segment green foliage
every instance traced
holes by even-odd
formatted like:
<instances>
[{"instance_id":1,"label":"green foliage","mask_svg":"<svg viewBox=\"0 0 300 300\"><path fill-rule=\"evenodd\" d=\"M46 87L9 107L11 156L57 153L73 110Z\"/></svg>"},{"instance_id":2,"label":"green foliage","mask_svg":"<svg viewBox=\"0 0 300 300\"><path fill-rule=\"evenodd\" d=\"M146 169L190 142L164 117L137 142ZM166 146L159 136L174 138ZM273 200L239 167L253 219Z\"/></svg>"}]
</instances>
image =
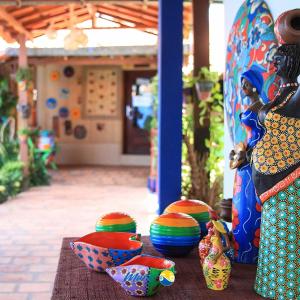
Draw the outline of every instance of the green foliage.
<instances>
[{"instance_id":1,"label":"green foliage","mask_svg":"<svg viewBox=\"0 0 300 300\"><path fill-rule=\"evenodd\" d=\"M12 109L16 107L17 101L17 97L12 94L9 88L9 83L7 79L3 77L0 77L0 116L3 117L8 117L11 113Z\"/></svg>"},{"instance_id":2,"label":"green foliage","mask_svg":"<svg viewBox=\"0 0 300 300\"><path fill-rule=\"evenodd\" d=\"M203 74L197 77L189 76L184 77L185 86L187 87L194 86L197 81L200 77L212 80L216 82L213 87L211 97L204 101L198 101L195 91L192 95L193 100L191 102L198 103L200 112L199 117L200 126L205 126L205 120L209 118L209 126L210 138L205 140L205 144L209 151L209 155L205 165L205 170L209 175L210 189L218 185L218 198L222 199L223 182L224 160L223 150L224 148L224 118L223 113L224 109L223 104L223 97L220 84L215 80L219 79L217 73L211 72L206 68L202 68L199 73ZM182 152L182 194L188 198L192 187L191 176L192 169L189 160L189 153L185 143L183 143ZM183 135L187 136L191 145L194 145L194 117L193 104L184 104L183 109ZM212 76L209 76L208 72L212 73Z\"/></svg>"},{"instance_id":3,"label":"green foliage","mask_svg":"<svg viewBox=\"0 0 300 300\"><path fill-rule=\"evenodd\" d=\"M194 143L194 109L193 104L196 100L199 104L200 112L200 117L199 119L200 125L204 125L204 119L208 117L210 121L210 138L205 141L205 145L209 150L209 156L206 162L205 171L209 174L210 188L214 188L216 182L218 182L219 193L218 198L222 199L223 181L224 158L223 153L224 145L223 136L224 138L223 96L221 91L221 87L218 81L219 75L215 72L210 72L208 68L204 67L199 72L198 76L195 77L191 75L183 75L183 85L185 89L192 89L192 92L190 96L192 101L183 104L182 119L183 133L188 139L192 146ZM189 160L189 155L191 155L188 150L187 146L184 142L182 145L182 195L188 197L192 188L192 182L191 175L192 169ZM195 85L199 80L214 81L211 97L205 101L198 101L195 91ZM157 112L158 100L158 78L156 75L152 81L152 91L154 98L154 111ZM152 120L151 127L153 128L157 128L157 116L155 112Z\"/></svg>"},{"instance_id":4,"label":"green foliage","mask_svg":"<svg viewBox=\"0 0 300 300\"><path fill-rule=\"evenodd\" d=\"M14 139L9 138L10 135L6 126L6 130L4 130L2 138L2 143L0 143L0 203L6 201L10 196L14 196L21 191L23 184L23 163L18 160L18 155L19 149L18 142Z\"/></svg>"},{"instance_id":5,"label":"green foliage","mask_svg":"<svg viewBox=\"0 0 300 300\"><path fill-rule=\"evenodd\" d=\"M36 146L39 135L39 129L32 130L24 129L26 130L20 131L20 135L21 134L27 135L27 139L29 152L29 181L31 186L49 185L51 177L48 171L47 166L47 160L48 156L45 156L43 152L39 150Z\"/></svg>"},{"instance_id":6,"label":"green foliage","mask_svg":"<svg viewBox=\"0 0 300 300\"><path fill-rule=\"evenodd\" d=\"M209 110L210 112L210 138L205 140L205 144L208 149L210 149L209 155L206 166L206 170L210 173L211 181L219 180L218 181L223 183L224 161L224 107L223 96L220 92L221 87L219 83L217 83L212 90L212 94L211 101L204 104L210 106Z\"/></svg>"},{"instance_id":7,"label":"green foliage","mask_svg":"<svg viewBox=\"0 0 300 300\"><path fill-rule=\"evenodd\" d=\"M197 75L196 80L201 81L209 81L215 83L217 83L219 78L219 76L217 72L214 72L210 71L207 67L203 67L199 70L198 77Z\"/></svg>"},{"instance_id":8,"label":"green foliage","mask_svg":"<svg viewBox=\"0 0 300 300\"><path fill-rule=\"evenodd\" d=\"M4 186L5 188L5 192L6 192L8 196L14 196L18 194L21 190L23 181L23 168L24 166L22 162L18 161L6 161L3 165L0 170L0 186Z\"/></svg>"},{"instance_id":9,"label":"green foliage","mask_svg":"<svg viewBox=\"0 0 300 300\"><path fill-rule=\"evenodd\" d=\"M152 106L153 110L153 113L150 125L151 128L157 129L158 125L158 119L157 115L158 109L158 75L157 75L153 77L151 81L151 91L153 98Z\"/></svg>"},{"instance_id":10,"label":"green foliage","mask_svg":"<svg viewBox=\"0 0 300 300\"><path fill-rule=\"evenodd\" d=\"M26 81L28 82L33 80L32 70L28 68L22 68L18 69L18 70L16 74L16 80L17 82Z\"/></svg>"}]
</instances>

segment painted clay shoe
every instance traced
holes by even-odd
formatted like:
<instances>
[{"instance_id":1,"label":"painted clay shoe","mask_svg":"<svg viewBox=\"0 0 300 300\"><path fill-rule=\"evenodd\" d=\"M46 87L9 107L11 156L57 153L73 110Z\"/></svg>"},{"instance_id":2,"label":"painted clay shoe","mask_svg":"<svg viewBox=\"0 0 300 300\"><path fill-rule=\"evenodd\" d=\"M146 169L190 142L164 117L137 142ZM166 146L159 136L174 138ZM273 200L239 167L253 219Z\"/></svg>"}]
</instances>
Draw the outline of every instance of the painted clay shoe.
<instances>
[{"instance_id":1,"label":"painted clay shoe","mask_svg":"<svg viewBox=\"0 0 300 300\"><path fill-rule=\"evenodd\" d=\"M77 240L70 243L70 245L75 254L82 260L89 269L100 272L105 272L105 269L111 267L120 265L126 262L135 256L141 254L143 244L140 240L140 235L122 232L95 232L84 236Z\"/></svg>"},{"instance_id":2,"label":"painted clay shoe","mask_svg":"<svg viewBox=\"0 0 300 300\"><path fill-rule=\"evenodd\" d=\"M140 255L135 257L129 261L117 267L107 268L106 271L116 282L118 282L125 291L132 296L151 296L157 293L162 286L170 286L175 280L175 263L169 260L163 258L146 255Z\"/></svg>"},{"instance_id":3,"label":"painted clay shoe","mask_svg":"<svg viewBox=\"0 0 300 300\"><path fill-rule=\"evenodd\" d=\"M119 212L113 212L104 215L100 218L99 219L96 224L96 231L101 231L122 232L128 232L135 233L136 231L136 223L134 219L132 217L125 213Z\"/></svg>"}]
</instances>

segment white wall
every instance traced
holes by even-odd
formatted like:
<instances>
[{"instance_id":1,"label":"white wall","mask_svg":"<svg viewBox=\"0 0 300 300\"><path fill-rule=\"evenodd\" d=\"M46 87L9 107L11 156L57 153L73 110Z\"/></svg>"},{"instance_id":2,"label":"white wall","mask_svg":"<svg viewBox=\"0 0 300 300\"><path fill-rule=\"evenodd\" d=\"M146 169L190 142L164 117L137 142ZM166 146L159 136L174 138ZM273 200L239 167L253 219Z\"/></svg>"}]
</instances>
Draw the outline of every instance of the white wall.
<instances>
[{"instance_id":1,"label":"white wall","mask_svg":"<svg viewBox=\"0 0 300 300\"><path fill-rule=\"evenodd\" d=\"M236 173L229 169L228 164L229 166L228 157L229 153L233 146L227 128L226 121L225 124L226 129L225 138L225 159L228 159L225 163L225 168L224 191L224 197L228 198L232 197L233 192L233 188L234 174ZM242 0L224 0L225 12L225 32L226 46L227 42L228 36L236 14L238 10L244 1ZM300 0L286 0L282 1L278 0L265 0L266 4L267 3L275 21L279 15L283 12L291 9L300 8Z\"/></svg>"}]
</instances>

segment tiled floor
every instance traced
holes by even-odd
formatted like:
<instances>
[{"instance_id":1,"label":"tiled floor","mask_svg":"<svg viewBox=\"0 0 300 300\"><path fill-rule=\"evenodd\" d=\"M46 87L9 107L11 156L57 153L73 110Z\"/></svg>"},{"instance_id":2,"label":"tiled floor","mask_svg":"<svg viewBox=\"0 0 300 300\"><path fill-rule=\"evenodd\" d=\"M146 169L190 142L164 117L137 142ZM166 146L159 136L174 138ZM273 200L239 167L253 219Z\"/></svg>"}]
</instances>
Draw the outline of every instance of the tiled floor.
<instances>
[{"instance_id":1,"label":"tiled floor","mask_svg":"<svg viewBox=\"0 0 300 300\"><path fill-rule=\"evenodd\" d=\"M52 186L34 188L5 203L0 206L0 300L42 300L50 298L58 260L62 237L69 236L81 236L94 230L95 222L101 214L112 211L123 211L128 213L136 219L138 226L138 231L144 234L148 234L150 224L155 215L155 197L150 195L146 188L146 179L149 171L145 168L109 167L93 168L78 168L62 169L54 174Z\"/></svg>"}]
</instances>

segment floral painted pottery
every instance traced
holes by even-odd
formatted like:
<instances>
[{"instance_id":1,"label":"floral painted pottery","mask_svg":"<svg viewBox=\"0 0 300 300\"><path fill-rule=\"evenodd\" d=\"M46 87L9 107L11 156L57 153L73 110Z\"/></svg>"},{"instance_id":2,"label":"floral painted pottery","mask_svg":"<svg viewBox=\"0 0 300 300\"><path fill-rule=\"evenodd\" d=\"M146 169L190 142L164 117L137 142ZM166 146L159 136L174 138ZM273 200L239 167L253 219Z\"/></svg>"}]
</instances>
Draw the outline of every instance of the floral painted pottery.
<instances>
[{"instance_id":1,"label":"floral painted pottery","mask_svg":"<svg viewBox=\"0 0 300 300\"><path fill-rule=\"evenodd\" d=\"M106 271L115 281L119 283L124 290L129 294L133 296L151 296L157 293L161 286L169 286L174 282L175 278L174 271L175 273L175 263L169 260L163 258L146 255L140 255L133 258L129 261L117 267L107 268Z\"/></svg>"},{"instance_id":2,"label":"floral painted pottery","mask_svg":"<svg viewBox=\"0 0 300 300\"><path fill-rule=\"evenodd\" d=\"M135 233L136 231L136 223L134 219L127 214L119 212L112 212L114 213L110 213L103 216L97 221L96 226L96 231L101 231L120 232L128 232Z\"/></svg>"},{"instance_id":3,"label":"floral painted pottery","mask_svg":"<svg viewBox=\"0 0 300 300\"><path fill-rule=\"evenodd\" d=\"M212 222L209 222L207 228L208 226L208 233L200 242L198 247L200 260L201 265L203 265L205 258L207 257L212 246L212 240L211 240L213 233L212 226L213 228ZM229 249L224 252L224 253L229 259L231 263L231 265L234 261L234 251L232 247L229 248ZM229 233L229 230L225 222L221 221L220 221L226 230L227 234ZM224 237L223 236L221 237L223 246L226 246L226 241Z\"/></svg>"},{"instance_id":4,"label":"floral painted pottery","mask_svg":"<svg viewBox=\"0 0 300 300\"><path fill-rule=\"evenodd\" d=\"M209 214L209 210L211 210L211 207L204 202L199 200L180 200L171 204L165 209L165 213L171 213L175 212L180 213L184 213L189 215L195 219L196 219L200 226L201 232L201 237L204 237L207 233L206 223L210 221Z\"/></svg>"},{"instance_id":5,"label":"floral painted pottery","mask_svg":"<svg viewBox=\"0 0 300 300\"><path fill-rule=\"evenodd\" d=\"M198 245L200 238L200 229L197 221L190 216L186 214L180 213L166 213L156 218L152 223L150 229L150 238L153 245L157 251L167 256L183 256L188 254L192 249Z\"/></svg>"},{"instance_id":6,"label":"floral painted pottery","mask_svg":"<svg viewBox=\"0 0 300 300\"><path fill-rule=\"evenodd\" d=\"M105 269L114 266L121 265L142 252L142 248L143 244L140 240L140 236L132 233L118 232L94 232L82 237L81 238L70 243L70 245L75 254L84 262L89 269L100 272L105 272Z\"/></svg>"},{"instance_id":7,"label":"floral painted pottery","mask_svg":"<svg viewBox=\"0 0 300 300\"><path fill-rule=\"evenodd\" d=\"M221 222L217 221L212 221L213 225L211 232L211 247L208 254L204 260L203 265L203 272L206 282L208 288L214 290L224 290L228 285L231 269L231 264L229 258L223 253L230 247L228 238L226 241L226 246L228 247L223 247L221 235L227 235L226 230Z\"/></svg>"}]
</instances>

